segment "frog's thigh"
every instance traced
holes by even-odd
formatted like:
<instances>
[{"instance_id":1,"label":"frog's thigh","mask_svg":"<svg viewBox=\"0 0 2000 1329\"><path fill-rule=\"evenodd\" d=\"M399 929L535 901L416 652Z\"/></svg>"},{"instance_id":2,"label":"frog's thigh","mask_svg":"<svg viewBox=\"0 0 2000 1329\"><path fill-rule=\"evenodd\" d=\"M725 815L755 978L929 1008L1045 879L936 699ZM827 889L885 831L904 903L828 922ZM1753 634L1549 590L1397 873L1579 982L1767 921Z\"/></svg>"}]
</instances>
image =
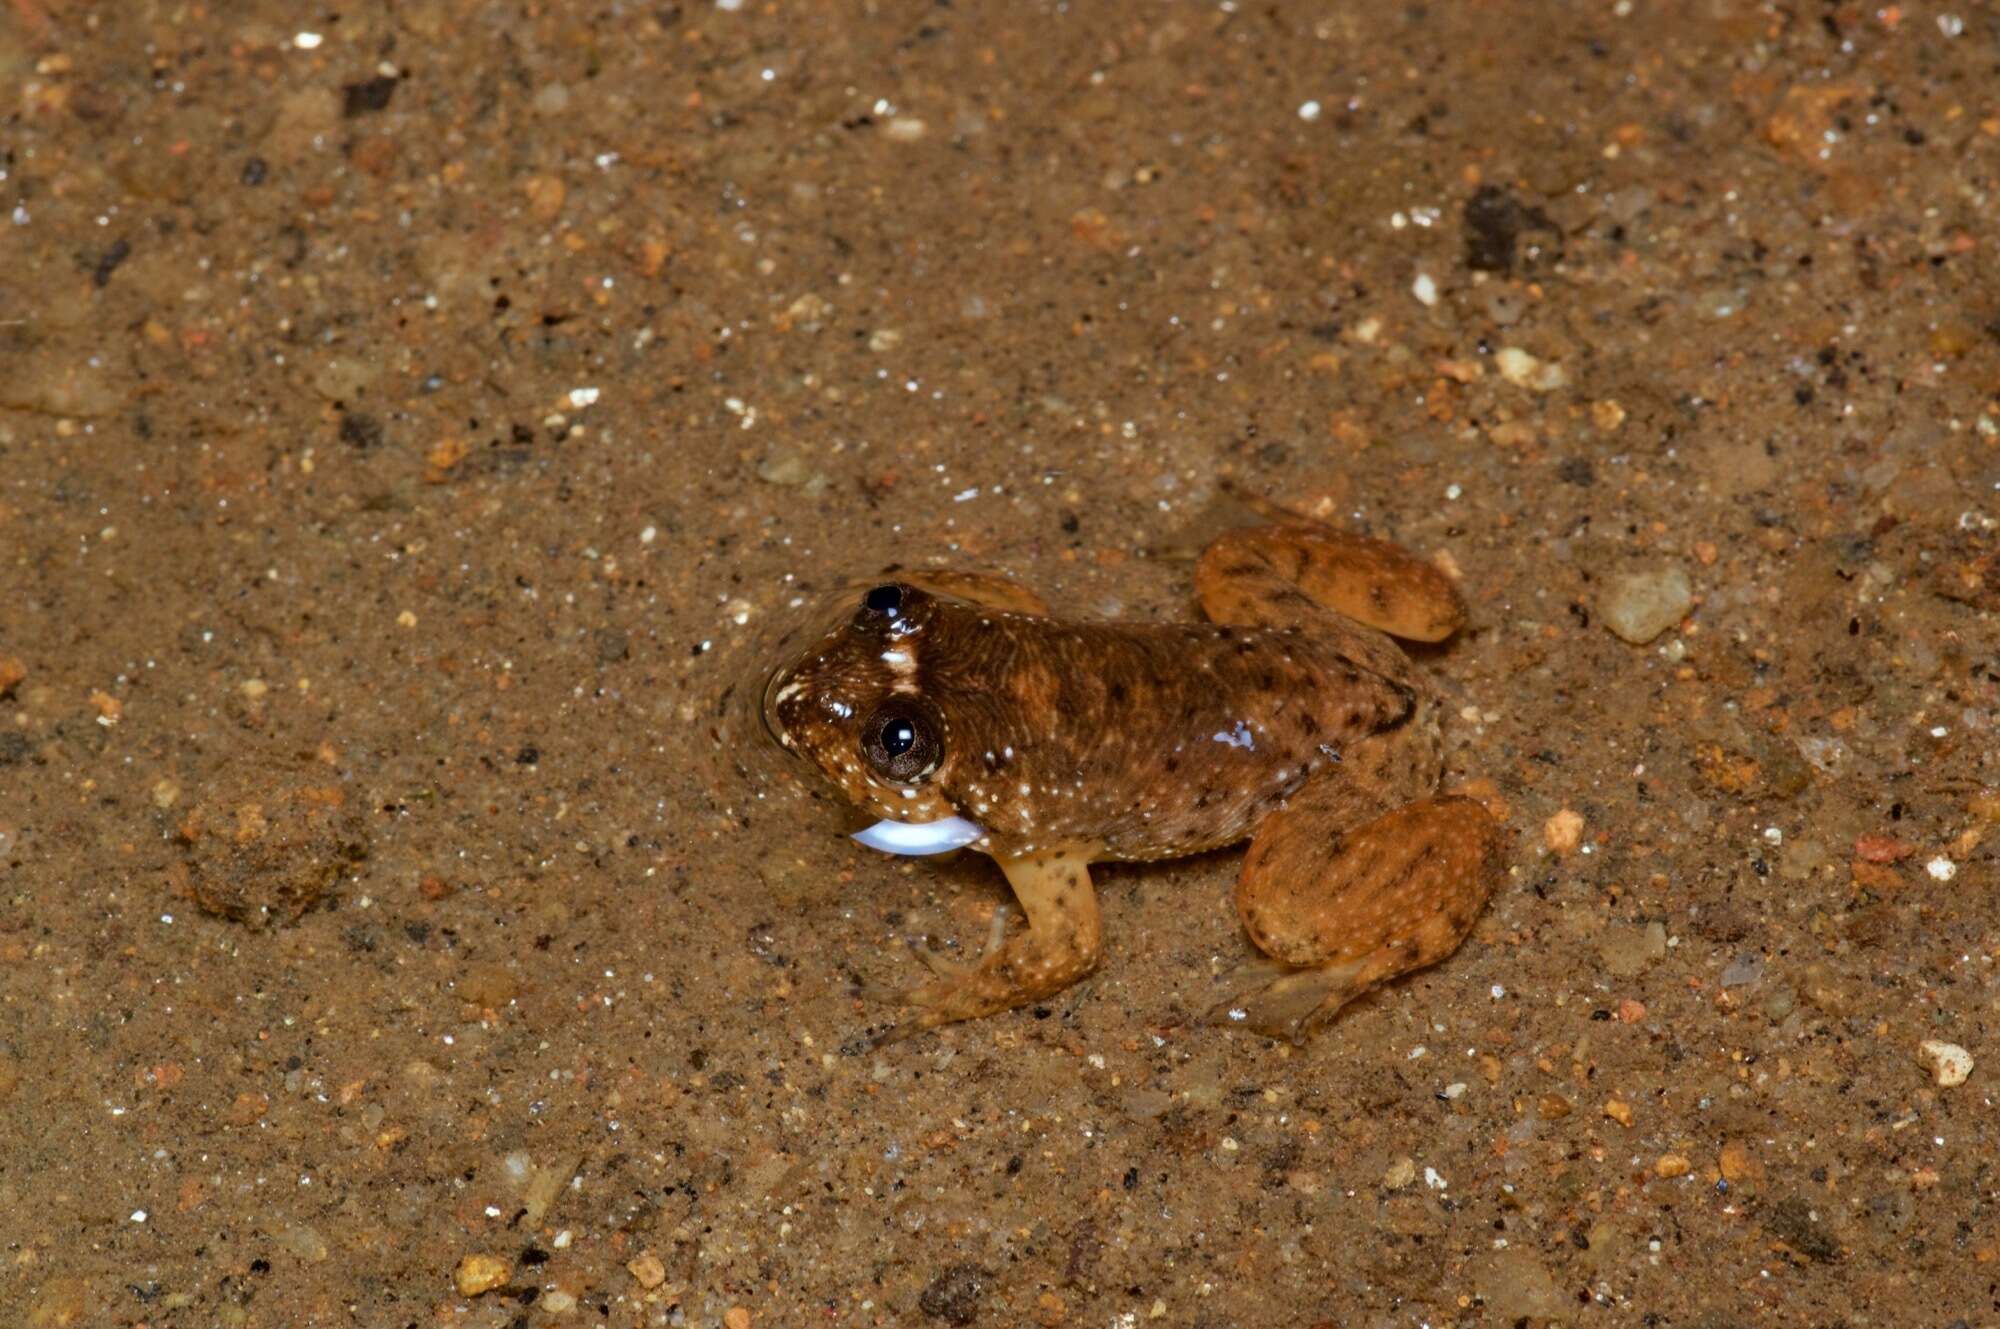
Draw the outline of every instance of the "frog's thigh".
<instances>
[{"instance_id":1,"label":"frog's thigh","mask_svg":"<svg viewBox=\"0 0 2000 1329\"><path fill-rule=\"evenodd\" d=\"M1014 935L977 965L922 986L909 995L910 1003L922 1008L914 1028L927 1028L1010 1009L1058 993L1094 970L1102 953L1101 917L1088 870L1088 854L1078 849L998 859L1026 916L1027 930Z\"/></svg>"},{"instance_id":2,"label":"frog's thigh","mask_svg":"<svg viewBox=\"0 0 2000 1329\"><path fill-rule=\"evenodd\" d=\"M1277 1036L1300 1038L1332 1016L1346 1002L1380 983L1443 959L1458 947L1501 876L1504 838L1499 824L1476 800L1443 796L1401 806L1343 832L1307 800L1269 817L1252 844L1235 892L1239 915L1257 948L1294 970L1228 1004L1223 1020Z\"/></svg>"},{"instance_id":3,"label":"frog's thigh","mask_svg":"<svg viewBox=\"0 0 2000 1329\"><path fill-rule=\"evenodd\" d=\"M1297 608L1288 608L1282 587L1294 587L1311 600L1370 628L1409 640L1439 641L1463 624L1465 607L1453 583L1436 567L1390 541L1341 532L1309 521L1238 529L1218 537L1202 554L1194 574L1197 594L1205 613L1219 623L1289 626L1302 622Z\"/></svg>"},{"instance_id":4,"label":"frog's thigh","mask_svg":"<svg viewBox=\"0 0 2000 1329\"><path fill-rule=\"evenodd\" d=\"M1039 594L1024 584L998 573L947 569L895 569L892 574L909 584L933 593L945 595L997 610L1042 615L1049 614L1048 606Z\"/></svg>"}]
</instances>

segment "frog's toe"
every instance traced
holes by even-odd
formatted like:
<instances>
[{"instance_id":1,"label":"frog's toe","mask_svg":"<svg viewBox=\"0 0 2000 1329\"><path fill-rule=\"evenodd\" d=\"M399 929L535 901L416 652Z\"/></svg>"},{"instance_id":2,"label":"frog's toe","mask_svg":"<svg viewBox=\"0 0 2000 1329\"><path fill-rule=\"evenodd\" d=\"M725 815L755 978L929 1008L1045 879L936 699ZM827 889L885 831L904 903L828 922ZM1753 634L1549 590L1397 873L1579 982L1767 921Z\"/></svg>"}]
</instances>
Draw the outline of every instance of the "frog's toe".
<instances>
[{"instance_id":1,"label":"frog's toe","mask_svg":"<svg viewBox=\"0 0 2000 1329\"><path fill-rule=\"evenodd\" d=\"M1381 969L1373 957L1362 957L1318 967L1297 969L1262 960L1247 963L1238 973L1243 978L1269 977L1261 983L1256 982L1211 1009L1205 1018L1207 1024L1250 1031L1259 1035L1300 1044L1333 1018L1343 1006L1376 984Z\"/></svg>"},{"instance_id":2,"label":"frog's toe","mask_svg":"<svg viewBox=\"0 0 2000 1329\"><path fill-rule=\"evenodd\" d=\"M913 939L909 943L912 953L940 979L962 982L970 975L978 971L1005 943L1007 927L1007 909L1005 905L995 906L984 948L970 960L954 959L942 952L932 950Z\"/></svg>"}]
</instances>

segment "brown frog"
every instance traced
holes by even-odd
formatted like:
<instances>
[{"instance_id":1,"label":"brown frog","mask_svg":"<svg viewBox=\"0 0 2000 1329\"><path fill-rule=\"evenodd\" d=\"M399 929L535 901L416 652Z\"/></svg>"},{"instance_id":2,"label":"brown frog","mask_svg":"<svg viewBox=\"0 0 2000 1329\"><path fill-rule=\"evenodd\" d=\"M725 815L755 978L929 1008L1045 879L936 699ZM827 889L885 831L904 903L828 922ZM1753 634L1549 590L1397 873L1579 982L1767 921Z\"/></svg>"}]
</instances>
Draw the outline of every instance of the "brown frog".
<instances>
[{"instance_id":1,"label":"brown frog","mask_svg":"<svg viewBox=\"0 0 2000 1329\"><path fill-rule=\"evenodd\" d=\"M1193 580L1207 624L1059 620L1032 591L1004 579L975 573L906 572L841 600L834 627L771 675L762 702L769 731L881 822L856 837L888 852L933 853L967 845L997 860L1027 918L1011 937L1000 915L984 956L963 965L926 955L936 977L903 995L918 1012L896 1035L1017 1007L1066 989L1098 965L1104 938L1089 863L1176 857L1251 840L1234 895L1244 930L1271 962L1250 967L1257 981L1211 1013L1211 1020L1299 1041L1360 993L1454 952L1503 873L1503 829L1478 801L1436 794L1441 768L1438 705L1390 637L1438 642L1463 623L1463 602L1446 576L1399 546L1296 519L1228 532L1202 551Z\"/></svg>"}]
</instances>

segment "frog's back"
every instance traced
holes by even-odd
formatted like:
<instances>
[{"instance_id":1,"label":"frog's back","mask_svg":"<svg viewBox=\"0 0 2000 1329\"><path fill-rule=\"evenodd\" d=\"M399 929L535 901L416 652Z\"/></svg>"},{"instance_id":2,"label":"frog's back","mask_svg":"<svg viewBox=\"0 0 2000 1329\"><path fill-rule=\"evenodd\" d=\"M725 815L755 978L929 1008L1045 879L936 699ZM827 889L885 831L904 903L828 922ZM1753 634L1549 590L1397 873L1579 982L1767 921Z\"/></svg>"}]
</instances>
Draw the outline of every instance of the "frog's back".
<instances>
[{"instance_id":1,"label":"frog's back","mask_svg":"<svg viewBox=\"0 0 2000 1329\"><path fill-rule=\"evenodd\" d=\"M1312 631L1205 624L1071 623L960 604L943 611L924 633L921 688L944 715L953 759L944 775L950 799L987 829L997 847L1016 852L1058 844L1088 845L1095 857L1138 859L1171 857L1232 844L1308 779L1338 770L1345 749L1362 739L1428 717L1417 689L1354 662Z\"/></svg>"}]
</instances>

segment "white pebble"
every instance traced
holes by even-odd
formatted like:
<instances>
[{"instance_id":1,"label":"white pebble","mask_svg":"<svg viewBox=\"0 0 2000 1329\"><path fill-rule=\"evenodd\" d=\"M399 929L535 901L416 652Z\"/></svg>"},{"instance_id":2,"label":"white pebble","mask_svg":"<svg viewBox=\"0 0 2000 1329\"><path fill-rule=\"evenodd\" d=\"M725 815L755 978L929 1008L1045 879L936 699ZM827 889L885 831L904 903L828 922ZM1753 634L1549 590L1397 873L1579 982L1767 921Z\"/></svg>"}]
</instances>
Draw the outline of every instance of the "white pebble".
<instances>
[{"instance_id":1,"label":"white pebble","mask_svg":"<svg viewBox=\"0 0 2000 1329\"><path fill-rule=\"evenodd\" d=\"M1297 113L1301 120L1309 123L1318 120L1321 114L1321 104L1315 100L1308 100L1299 106Z\"/></svg>"},{"instance_id":2,"label":"white pebble","mask_svg":"<svg viewBox=\"0 0 2000 1329\"><path fill-rule=\"evenodd\" d=\"M1428 307L1436 306L1438 299L1438 292L1436 282L1428 273L1419 272L1412 283L1412 293L1419 302Z\"/></svg>"},{"instance_id":3,"label":"white pebble","mask_svg":"<svg viewBox=\"0 0 2000 1329\"><path fill-rule=\"evenodd\" d=\"M1937 1086L1950 1088L1963 1084L1973 1069L1974 1061L1970 1053L1960 1045L1931 1038L1920 1043L1916 1052L1919 1062L1931 1068Z\"/></svg>"},{"instance_id":4,"label":"white pebble","mask_svg":"<svg viewBox=\"0 0 2000 1329\"><path fill-rule=\"evenodd\" d=\"M1500 348L1495 355L1496 366L1503 379L1512 384L1536 392L1548 392L1565 386L1568 381L1566 370L1558 363L1544 361L1518 347L1509 346Z\"/></svg>"},{"instance_id":5,"label":"white pebble","mask_svg":"<svg viewBox=\"0 0 2000 1329\"><path fill-rule=\"evenodd\" d=\"M1926 871L1934 879L1941 882L1951 881L1956 874L1957 865L1950 859L1941 855L1930 859L1926 864Z\"/></svg>"},{"instance_id":6,"label":"white pebble","mask_svg":"<svg viewBox=\"0 0 2000 1329\"><path fill-rule=\"evenodd\" d=\"M1647 643L1678 622L1693 605L1693 588L1686 571L1676 565L1670 564L1615 577L1607 582L1599 600L1599 613L1606 626L1623 640L1636 645Z\"/></svg>"}]
</instances>

